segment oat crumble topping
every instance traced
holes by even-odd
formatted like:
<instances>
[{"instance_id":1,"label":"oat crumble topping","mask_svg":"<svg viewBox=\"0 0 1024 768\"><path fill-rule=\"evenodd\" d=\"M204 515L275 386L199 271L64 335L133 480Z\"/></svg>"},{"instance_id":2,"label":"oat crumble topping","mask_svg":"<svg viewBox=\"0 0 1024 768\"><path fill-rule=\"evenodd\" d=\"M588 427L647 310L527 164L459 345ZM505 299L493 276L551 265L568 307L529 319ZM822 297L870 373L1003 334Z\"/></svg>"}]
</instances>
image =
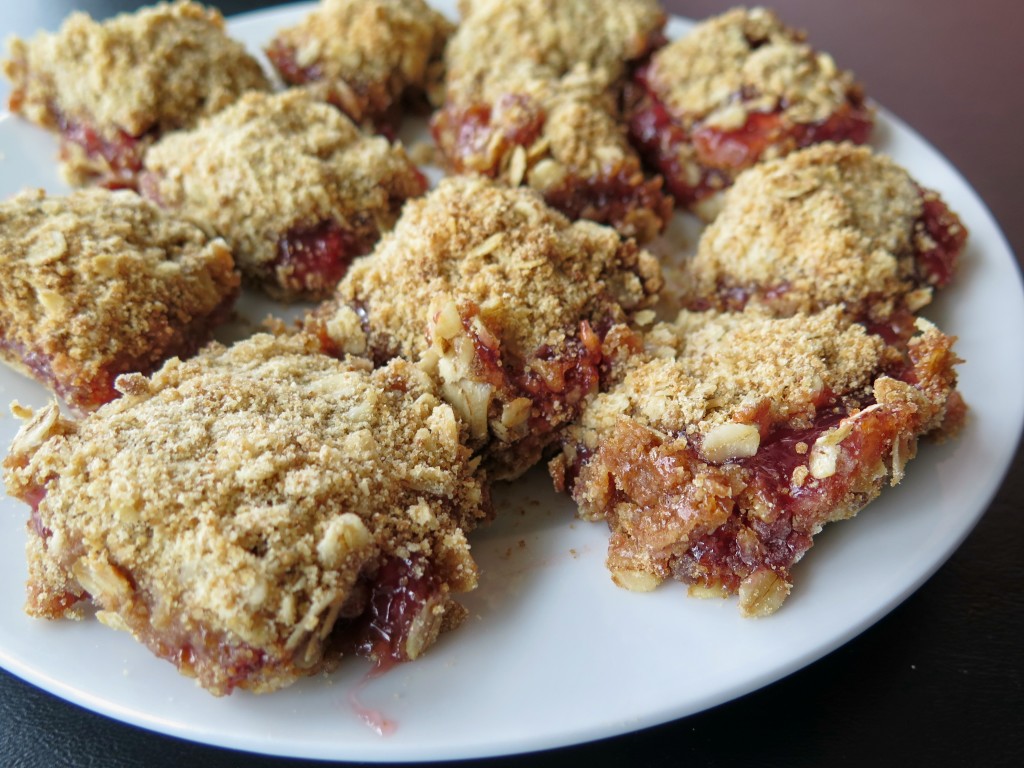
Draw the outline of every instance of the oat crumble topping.
<instances>
[{"instance_id":1,"label":"oat crumble topping","mask_svg":"<svg viewBox=\"0 0 1024 768\"><path fill-rule=\"evenodd\" d=\"M588 430L609 430L621 416L628 416L653 429L669 433L705 434L715 427L753 413L762 402L770 404L767 419L772 423L808 420L823 392L855 392L869 387L883 357L884 344L880 338L867 334L861 326L847 322L837 306L815 315L778 319L753 313L681 312L673 323L658 323L644 337L644 353L626 357L610 378L619 382L606 394L601 394L584 412L581 425Z\"/></svg>"},{"instance_id":2,"label":"oat crumble topping","mask_svg":"<svg viewBox=\"0 0 1024 768\"><path fill-rule=\"evenodd\" d=\"M878 495L885 480L898 484L922 434L943 438L958 431L966 408L956 389L954 341L925 320L917 322L917 334L904 346L890 346L855 323L836 306L817 314L775 318L756 313L682 312L675 323L658 324L637 343L635 332L612 329L607 344L621 344L606 390L587 404L579 422L564 433L561 453L549 464L556 488L570 491L583 519L606 520L611 530L607 564L618 586L645 592L669 577L685 582L696 597L738 595L741 614L761 617L777 611L793 587L790 571L826 523L851 517Z\"/></svg>"},{"instance_id":3,"label":"oat crumble topping","mask_svg":"<svg viewBox=\"0 0 1024 768\"><path fill-rule=\"evenodd\" d=\"M874 123L874 109L866 102L863 90L848 71L839 70L828 54L817 52L804 42L804 35L783 25L773 13L762 8L739 8L700 23L687 35L656 51L627 85L624 101L631 139L650 164L661 172L678 205L690 209L708 222L716 216L722 193L745 168L823 141L865 143Z\"/></svg>"},{"instance_id":4,"label":"oat crumble topping","mask_svg":"<svg viewBox=\"0 0 1024 768\"><path fill-rule=\"evenodd\" d=\"M463 19L446 52L449 87L465 98L468 90L522 67L534 69L542 76L558 78L582 64L587 69L600 72L606 83L611 84L623 78L628 64L646 55L666 21L665 13L654 0L564 0L552 3L547 0L462 0L459 5Z\"/></svg>"},{"instance_id":5,"label":"oat crumble topping","mask_svg":"<svg viewBox=\"0 0 1024 768\"><path fill-rule=\"evenodd\" d=\"M428 348L427 321L445 299L479 306L481 320L501 336L503 349L523 360L545 345L557 348L582 317L607 323L649 306L652 294L660 287L660 275L654 258L628 241L623 243L612 229L587 222L571 222L547 206L533 190L508 188L477 176L448 177L423 198L410 201L394 230L383 238L372 255L358 261L339 286L335 300L341 315L348 315L350 306L360 306L365 311L369 328L368 348L376 354L416 359ZM336 340L343 349L352 341L344 334Z\"/></svg>"},{"instance_id":6,"label":"oat crumble topping","mask_svg":"<svg viewBox=\"0 0 1024 768\"><path fill-rule=\"evenodd\" d=\"M408 203L395 229L381 240L373 254L356 262L340 284L334 301L311 315L305 326L335 351L369 355L379 361L395 355L418 361L444 382L444 392L470 424L476 448L495 438L489 452L502 455L499 477L515 477L537 460L556 427L572 419L579 399L590 392L599 332L649 306L662 281L654 258L630 241L622 241L614 230L589 222L570 222L529 189L504 187L481 177L462 176L444 179L432 193Z\"/></svg>"}]
</instances>

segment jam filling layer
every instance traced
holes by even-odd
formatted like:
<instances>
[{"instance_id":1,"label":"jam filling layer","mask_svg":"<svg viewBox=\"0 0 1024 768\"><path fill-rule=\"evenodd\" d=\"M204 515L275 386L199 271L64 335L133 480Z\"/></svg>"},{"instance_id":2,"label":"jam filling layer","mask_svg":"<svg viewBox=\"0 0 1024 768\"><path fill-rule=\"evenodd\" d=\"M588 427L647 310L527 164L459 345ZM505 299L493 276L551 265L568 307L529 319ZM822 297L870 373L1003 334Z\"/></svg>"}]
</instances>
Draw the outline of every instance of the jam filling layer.
<instances>
[{"instance_id":1,"label":"jam filling layer","mask_svg":"<svg viewBox=\"0 0 1024 768\"><path fill-rule=\"evenodd\" d=\"M629 98L633 104L629 110L629 129L631 138L645 159L663 174L667 187L681 205L690 206L730 185L738 173L758 161L770 147L786 152L827 141L865 143L873 126L873 117L859 93L855 92L829 118L813 123L790 123L783 118L784 104L772 112L751 112L740 128L728 130L699 123L688 129L671 113L650 81L650 68L638 70ZM685 159L694 156L693 167Z\"/></svg>"}]
</instances>

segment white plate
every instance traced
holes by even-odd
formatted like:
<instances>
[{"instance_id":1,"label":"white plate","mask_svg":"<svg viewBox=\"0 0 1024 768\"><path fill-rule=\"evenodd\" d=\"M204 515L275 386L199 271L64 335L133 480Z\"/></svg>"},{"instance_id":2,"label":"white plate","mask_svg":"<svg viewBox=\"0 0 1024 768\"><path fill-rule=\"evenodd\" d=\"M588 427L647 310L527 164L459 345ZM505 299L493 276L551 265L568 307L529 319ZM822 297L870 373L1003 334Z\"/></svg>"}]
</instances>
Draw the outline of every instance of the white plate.
<instances>
[{"instance_id":1,"label":"white plate","mask_svg":"<svg viewBox=\"0 0 1024 768\"><path fill-rule=\"evenodd\" d=\"M460 629L444 637L424 658L369 681L367 662L353 658L331 677L311 679L266 697L239 693L217 700L125 636L93 622L45 622L22 614L26 507L5 497L0 503L0 665L56 695L115 718L153 730L213 745L287 756L374 761L405 761L477 757L549 748L622 733L692 714L763 686L815 660L862 631L898 604L942 564L983 514L1012 457L1024 415L1024 347L999 335L998 328L1024 329L1024 294L1012 254L985 206L947 161L902 122L882 111L875 144L907 167L924 184L939 190L972 231L958 280L929 310L929 317L960 338L961 390L973 410L963 435L946 445L924 445L901 487L888 490L853 522L829 527L794 573L795 591L778 614L763 620L741 620L734 601L689 600L682 585L670 584L643 596L613 587L603 565L605 527L574 521L570 504L550 492L550 483L540 471L513 487L499 489L499 521L473 535L474 552L483 570L480 588L465 601L472 615ZM63 190L54 169L55 141L21 120L0 117L0 198L31 185ZM241 16L229 24L233 33L255 47L308 9L294 6ZM5 369L0 370L0 401L41 405L48 398L40 387ZM6 411L0 418L0 442L7 446L17 427ZM258 319L266 308L257 300L244 304ZM684 33L690 23L675 18L670 34Z\"/></svg>"}]
</instances>

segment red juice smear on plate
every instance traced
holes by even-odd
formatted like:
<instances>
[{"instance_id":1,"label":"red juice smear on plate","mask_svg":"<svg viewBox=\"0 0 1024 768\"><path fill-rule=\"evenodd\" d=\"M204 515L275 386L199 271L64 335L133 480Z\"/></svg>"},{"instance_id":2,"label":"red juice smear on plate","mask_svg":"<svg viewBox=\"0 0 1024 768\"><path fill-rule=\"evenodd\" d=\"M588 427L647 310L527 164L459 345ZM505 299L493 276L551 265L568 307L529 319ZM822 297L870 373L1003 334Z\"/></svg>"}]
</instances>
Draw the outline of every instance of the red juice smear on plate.
<instances>
[{"instance_id":1,"label":"red juice smear on plate","mask_svg":"<svg viewBox=\"0 0 1024 768\"><path fill-rule=\"evenodd\" d=\"M397 722L389 718L380 710L366 706L360 699L360 694L371 681L381 676L397 665L398 662L391 660L377 661L357 685L349 692L348 701L353 711L362 722L376 732L379 736L386 737L393 735L397 730L398 726Z\"/></svg>"}]
</instances>

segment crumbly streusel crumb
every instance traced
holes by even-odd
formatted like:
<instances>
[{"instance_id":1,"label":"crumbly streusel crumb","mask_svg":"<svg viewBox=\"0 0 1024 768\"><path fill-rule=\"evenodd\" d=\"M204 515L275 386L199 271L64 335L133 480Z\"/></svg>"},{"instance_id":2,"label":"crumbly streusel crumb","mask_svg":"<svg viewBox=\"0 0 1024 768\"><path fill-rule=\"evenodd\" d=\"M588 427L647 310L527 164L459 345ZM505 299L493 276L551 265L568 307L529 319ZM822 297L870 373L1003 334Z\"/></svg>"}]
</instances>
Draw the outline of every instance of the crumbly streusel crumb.
<instances>
[{"instance_id":1,"label":"crumbly streusel crumb","mask_svg":"<svg viewBox=\"0 0 1024 768\"><path fill-rule=\"evenodd\" d=\"M297 25L278 32L267 48L268 55L286 81L293 84L306 84L318 97L336 104L356 122L387 126L395 122L391 114L409 94L437 97L443 71L442 56L447 40L454 28L448 20L422 0L324 0Z\"/></svg>"},{"instance_id":2,"label":"crumbly streusel crumb","mask_svg":"<svg viewBox=\"0 0 1024 768\"><path fill-rule=\"evenodd\" d=\"M606 83L613 83L622 78L629 63L642 57L651 49L666 21L665 13L655 0L565 0L555 3L537 0L462 0L460 9L463 19L446 52L448 88L457 91L459 100L465 100L467 89L525 66L537 70L544 77L560 77L580 65L592 71L600 71Z\"/></svg>"},{"instance_id":3,"label":"crumbly streusel crumb","mask_svg":"<svg viewBox=\"0 0 1024 768\"><path fill-rule=\"evenodd\" d=\"M116 375L134 370L148 372L170 355L187 356L208 340L212 328L227 317L240 286L230 251L222 240L209 238L200 228L166 214L131 192L96 190L80 190L65 197L49 197L41 190L28 191L0 204L0 352L6 362L43 381L76 408L91 409L114 397L113 382Z\"/></svg>"},{"instance_id":4,"label":"crumbly streusel crumb","mask_svg":"<svg viewBox=\"0 0 1024 768\"><path fill-rule=\"evenodd\" d=\"M816 311L832 304L842 304L857 315L881 319L906 302L912 290L914 310L930 300L931 290L916 277L917 223L923 212L922 192L908 173L889 159L873 153L869 148L825 143L755 167L740 175L734 187L726 192L720 214L701 236L697 252L685 276L687 300L692 304L706 301L717 307L732 295L781 314Z\"/></svg>"},{"instance_id":5,"label":"crumbly streusel crumb","mask_svg":"<svg viewBox=\"0 0 1024 768\"><path fill-rule=\"evenodd\" d=\"M583 317L605 325L649 305L653 294L660 286L660 275L654 258L631 243L622 241L612 229L587 222L572 222L546 205L533 190L508 188L478 176L459 176L443 179L436 189L407 205L395 229L381 241L371 256L357 262L339 286L335 300L338 305L363 307L368 319L370 347L374 352L416 359L428 348L426 331L431 309L442 298L479 306L481 320L500 334L504 351L522 361L546 345L557 349L567 331L574 331Z\"/></svg>"},{"instance_id":6,"label":"crumbly streusel crumb","mask_svg":"<svg viewBox=\"0 0 1024 768\"><path fill-rule=\"evenodd\" d=\"M609 377L618 382L586 408L581 422L586 430L609 430L622 415L633 418L643 425L663 432L702 435L722 424L754 414L762 402L770 405L767 417L771 423L801 421L811 418L823 394L858 392L870 386L883 358L884 342L846 319L837 306L817 314L778 319L753 313L681 312L673 323L659 323L644 336L644 353L624 358Z\"/></svg>"},{"instance_id":7,"label":"crumbly streusel crumb","mask_svg":"<svg viewBox=\"0 0 1024 768\"><path fill-rule=\"evenodd\" d=\"M770 10L739 8L698 24L690 33L657 51L628 84L624 103L632 139L647 161L660 170L677 203L710 221L717 213L722 191L747 167L823 141L866 143L874 122L874 111L866 102L862 88L849 72L838 69L830 56L806 45L803 35L783 25Z\"/></svg>"},{"instance_id":8,"label":"crumbly streusel crumb","mask_svg":"<svg viewBox=\"0 0 1024 768\"><path fill-rule=\"evenodd\" d=\"M223 236L232 246L244 275L279 299L321 298L329 294L352 257L368 252L383 230L391 228L405 199L423 192L427 183L401 146L361 132L347 117L303 91L293 90L275 94L251 93L191 131L170 134L153 147L146 156L143 192L163 205ZM340 265L318 254L306 257L299 246L288 247L290 239L301 239L328 224L338 230Z\"/></svg>"},{"instance_id":9,"label":"crumbly streusel crumb","mask_svg":"<svg viewBox=\"0 0 1024 768\"><path fill-rule=\"evenodd\" d=\"M485 174L515 186L525 184L541 192L549 204L569 216L612 225L624 235L646 243L663 229L671 211L671 200L661 192L661 181L646 179L640 159L629 143L617 101L626 69L658 43L665 18L657 4L646 0L548 3L525 0L510 2L464 2L464 20L447 48L446 104L432 119L433 136L451 169Z\"/></svg>"},{"instance_id":10,"label":"crumbly streusel crumb","mask_svg":"<svg viewBox=\"0 0 1024 768\"><path fill-rule=\"evenodd\" d=\"M55 618L66 614L83 590L91 596L106 623L126 629L218 695L238 687L268 691L330 666L335 620L362 614L374 585L398 565L410 583L430 584L427 626L434 636L409 635L406 657L416 656L435 637L449 592L473 589L477 573L464 535L485 513L487 501L482 479L461 442L460 424L426 376L401 359L373 372L363 360L340 361L321 354L303 339L258 335L227 349L216 344L188 362L171 361L151 378L121 377L125 396L80 422L66 420L51 405L22 428L4 465L8 492L33 504L28 612Z\"/></svg>"},{"instance_id":11,"label":"crumbly streusel crumb","mask_svg":"<svg viewBox=\"0 0 1024 768\"><path fill-rule=\"evenodd\" d=\"M2 69L12 84L11 110L47 128L64 130L69 124L95 131L101 138L113 142L125 135L135 138L191 126L201 117L219 111L248 90L267 90L270 86L257 60L246 52L243 45L227 37L221 13L193 2L164 3L98 23L83 13L70 14L57 33L41 33L29 41L13 39ZM102 159L79 151L68 156L70 179L77 183L96 170Z\"/></svg>"}]
</instances>

